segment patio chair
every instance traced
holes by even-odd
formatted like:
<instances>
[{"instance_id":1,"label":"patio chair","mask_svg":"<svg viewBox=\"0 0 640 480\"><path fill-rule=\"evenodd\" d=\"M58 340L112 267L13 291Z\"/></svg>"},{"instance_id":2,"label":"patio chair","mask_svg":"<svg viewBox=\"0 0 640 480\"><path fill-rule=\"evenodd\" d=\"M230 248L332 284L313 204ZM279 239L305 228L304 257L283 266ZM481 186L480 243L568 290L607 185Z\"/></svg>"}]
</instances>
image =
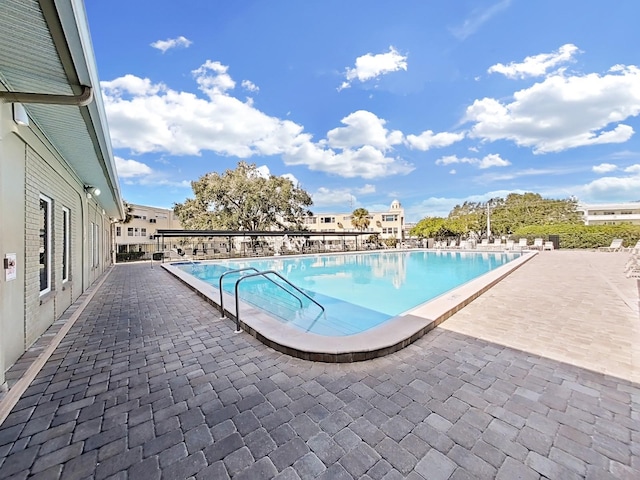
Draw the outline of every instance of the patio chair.
<instances>
[{"instance_id":1,"label":"patio chair","mask_svg":"<svg viewBox=\"0 0 640 480\"><path fill-rule=\"evenodd\" d=\"M483 240L482 238L480 245L479 243L478 248L484 249L488 249L489 247L489 240L488 238L484 238Z\"/></svg>"},{"instance_id":2,"label":"patio chair","mask_svg":"<svg viewBox=\"0 0 640 480\"><path fill-rule=\"evenodd\" d=\"M624 251L628 251L632 253L633 254L639 254L640 252L640 240L638 240L634 247L629 247L623 248Z\"/></svg>"},{"instance_id":3,"label":"patio chair","mask_svg":"<svg viewBox=\"0 0 640 480\"><path fill-rule=\"evenodd\" d=\"M544 240L541 238L535 238L534 241L533 245L531 247L532 249L541 250L544 248Z\"/></svg>"},{"instance_id":4,"label":"patio chair","mask_svg":"<svg viewBox=\"0 0 640 480\"><path fill-rule=\"evenodd\" d=\"M615 252L622 251L624 247L623 246L623 239L613 239L610 246L606 247L599 247L598 251Z\"/></svg>"},{"instance_id":5,"label":"patio chair","mask_svg":"<svg viewBox=\"0 0 640 480\"><path fill-rule=\"evenodd\" d=\"M550 251L554 250L554 243L551 241L545 241L543 245L543 250L550 250Z\"/></svg>"},{"instance_id":6,"label":"patio chair","mask_svg":"<svg viewBox=\"0 0 640 480\"><path fill-rule=\"evenodd\" d=\"M458 248L457 240L455 239L451 239L448 248L449 248L453 249Z\"/></svg>"},{"instance_id":7,"label":"patio chair","mask_svg":"<svg viewBox=\"0 0 640 480\"><path fill-rule=\"evenodd\" d=\"M496 238L492 244L489 247L495 250L499 250L503 248L502 239L500 238Z\"/></svg>"},{"instance_id":8,"label":"patio chair","mask_svg":"<svg viewBox=\"0 0 640 480\"><path fill-rule=\"evenodd\" d=\"M528 241L528 239L526 238L520 238L518 243L517 248L520 250L524 250L529 248Z\"/></svg>"},{"instance_id":9,"label":"patio chair","mask_svg":"<svg viewBox=\"0 0 640 480\"><path fill-rule=\"evenodd\" d=\"M508 250L514 250L515 248L515 241L513 240L507 240L505 249Z\"/></svg>"}]
</instances>

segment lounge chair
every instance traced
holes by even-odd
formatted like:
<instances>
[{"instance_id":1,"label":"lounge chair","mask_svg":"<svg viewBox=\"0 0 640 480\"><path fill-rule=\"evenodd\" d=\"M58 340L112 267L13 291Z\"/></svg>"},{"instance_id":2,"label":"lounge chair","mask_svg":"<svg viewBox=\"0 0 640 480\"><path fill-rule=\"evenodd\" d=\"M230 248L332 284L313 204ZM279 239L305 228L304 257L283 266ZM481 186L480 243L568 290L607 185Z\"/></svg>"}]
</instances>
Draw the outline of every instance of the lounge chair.
<instances>
[{"instance_id":1,"label":"lounge chair","mask_svg":"<svg viewBox=\"0 0 640 480\"><path fill-rule=\"evenodd\" d=\"M503 248L502 239L500 238L496 238L492 244L489 247L495 250L500 250Z\"/></svg>"},{"instance_id":2,"label":"lounge chair","mask_svg":"<svg viewBox=\"0 0 640 480\"><path fill-rule=\"evenodd\" d=\"M505 249L508 250L514 250L515 248L515 241L513 240L507 240Z\"/></svg>"},{"instance_id":3,"label":"lounge chair","mask_svg":"<svg viewBox=\"0 0 640 480\"><path fill-rule=\"evenodd\" d=\"M448 248L453 249L459 248L458 247L457 241L456 239L452 239L449 244Z\"/></svg>"},{"instance_id":4,"label":"lounge chair","mask_svg":"<svg viewBox=\"0 0 640 480\"><path fill-rule=\"evenodd\" d=\"M614 252L622 251L624 247L623 246L623 239L613 239L610 246L606 247L599 247L599 251Z\"/></svg>"},{"instance_id":5,"label":"lounge chair","mask_svg":"<svg viewBox=\"0 0 640 480\"><path fill-rule=\"evenodd\" d=\"M534 241L533 245L530 247L533 249L539 250L543 250L544 246L544 240L541 238L535 238Z\"/></svg>"},{"instance_id":6,"label":"lounge chair","mask_svg":"<svg viewBox=\"0 0 640 480\"><path fill-rule=\"evenodd\" d=\"M634 247L629 247L623 248L624 251L628 251L632 253L633 254L640 254L640 240L638 240Z\"/></svg>"},{"instance_id":7,"label":"lounge chair","mask_svg":"<svg viewBox=\"0 0 640 480\"><path fill-rule=\"evenodd\" d=\"M550 250L550 251L554 250L554 243L551 241L545 241L543 245L543 250Z\"/></svg>"},{"instance_id":8,"label":"lounge chair","mask_svg":"<svg viewBox=\"0 0 640 480\"><path fill-rule=\"evenodd\" d=\"M486 249L490 248L489 247L489 239L485 238L483 238L479 246L479 248Z\"/></svg>"},{"instance_id":9,"label":"lounge chair","mask_svg":"<svg viewBox=\"0 0 640 480\"><path fill-rule=\"evenodd\" d=\"M520 250L524 250L529 248L528 241L528 239L526 238L520 238L518 243L517 248Z\"/></svg>"}]
</instances>

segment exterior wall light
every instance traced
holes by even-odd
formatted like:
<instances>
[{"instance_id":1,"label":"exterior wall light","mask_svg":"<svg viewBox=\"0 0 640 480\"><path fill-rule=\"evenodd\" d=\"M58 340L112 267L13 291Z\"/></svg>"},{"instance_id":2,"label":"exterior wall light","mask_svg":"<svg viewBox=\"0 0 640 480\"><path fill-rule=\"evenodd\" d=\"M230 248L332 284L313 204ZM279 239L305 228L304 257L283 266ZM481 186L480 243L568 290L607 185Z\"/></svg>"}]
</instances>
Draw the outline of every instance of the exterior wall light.
<instances>
[{"instance_id":1,"label":"exterior wall light","mask_svg":"<svg viewBox=\"0 0 640 480\"><path fill-rule=\"evenodd\" d=\"M92 198L92 196L99 196L101 192L97 187L91 186L85 186L84 189L86 193L88 199Z\"/></svg>"}]
</instances>

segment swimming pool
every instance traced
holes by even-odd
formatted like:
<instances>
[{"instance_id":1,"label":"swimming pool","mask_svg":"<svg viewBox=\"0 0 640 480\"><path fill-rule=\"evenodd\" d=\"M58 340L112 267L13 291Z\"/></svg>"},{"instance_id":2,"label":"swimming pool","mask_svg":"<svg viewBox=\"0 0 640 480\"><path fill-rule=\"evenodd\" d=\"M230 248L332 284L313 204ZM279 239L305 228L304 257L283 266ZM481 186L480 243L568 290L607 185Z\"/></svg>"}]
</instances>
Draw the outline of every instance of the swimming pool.
<instances>
[{"instance_id":1,"label":"swimming pool","mask_svg":"<svg viewBox=\"0 0 640 480\"><path fill-rule=\"evenodd\" d=\"M219 304L218 280L224 271L252 267L260 271L274 270L302 289L325 308L324 313L314 304L298 295L299 300L273 282L257 277L240 281L240 311L243 328L276 349L308 358L310 353L319 354L326 361L347 361L370 358L374 351L388 353L407 345L465 305L536 253L414 250L391 250L381 252L291 256L162 265L214 303ZM223 284L225 309L235 316L233 291L240 274L226 275Z\"/></svg>"},{"instance_id":2,"label":"swimming pool","mask_svg":"<svg viewBox=\"0 0 640 480\"><path fill-rule=\"evenodd\" d=\"M343 337L356 335L378 327L393 318L404 315L423 304L502 266L522 256L521 252L479 252L411 250L286 257L276 257L181 264L177 266L181 271L217 288L223 272L239 269L254 268L259 271L276 271L306 293L325 308L324 312L316 305L280 282L276 276L248 278L240 282L239 295L242 301L267 312L288 328L327 337ZM232 295L236 281L248 271L225 275L222 289Z\"/></svg>"}]
</instances>

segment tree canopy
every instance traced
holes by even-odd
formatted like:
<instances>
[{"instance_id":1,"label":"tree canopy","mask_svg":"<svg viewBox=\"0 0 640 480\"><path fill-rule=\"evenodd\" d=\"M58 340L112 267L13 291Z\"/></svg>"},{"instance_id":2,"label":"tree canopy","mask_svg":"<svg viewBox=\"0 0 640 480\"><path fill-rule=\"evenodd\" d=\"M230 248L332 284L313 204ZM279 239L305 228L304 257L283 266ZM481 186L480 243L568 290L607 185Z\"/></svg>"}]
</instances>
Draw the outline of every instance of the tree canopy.
<instances>
[{"instance_id":1,"label":"tree canopy","mask_svg":"<svg viewBox=\"0 0 640 480\"><path fill-rule=\"evenodd\" d=\"M353 227L361 231L363 231L369 227L370 223L369 214L368 210L362 208L358 208L353 211L352 216L351 223Z\"/></svg>"},{"instance_id":2,"label":"tree canopy","mask_svg":"<svg viewBox=\"0 0 640 480\"><path fill-rule=\"evenodd\" d=\"M174 203L174 211L185 229L214 229L248 231L298 229L302 228L304 216L310 214L307 208L313 203L310 195L287 178L272 175L264 176L254 164L239 162L235 170L228 169L222 174L215 172L208 173L191 183L195 198L189 198L183 203Z\"/></svg>"},{"instance_id":3,"label":"tree canopy","mask_svg":"<svg viewBox=\"0 0 640 480\"><path fill-rule=\"evenodd\" d=\"M461 205L457 205L452 209L447 218L437 217L427 217L421 220L411 231L411 235L427 238L442 238L450 236L470 236L478 238L487 235L487 218L489 214L491 235L503 235L510 234L523 227L534 225L569 224L582 224L580 216L576 209L576 201L572 199L545 199L541 195L533 193L518 194L513 193L504 198L494 198L484 202L465 202Z\"/></svg>"}]
</instances>

